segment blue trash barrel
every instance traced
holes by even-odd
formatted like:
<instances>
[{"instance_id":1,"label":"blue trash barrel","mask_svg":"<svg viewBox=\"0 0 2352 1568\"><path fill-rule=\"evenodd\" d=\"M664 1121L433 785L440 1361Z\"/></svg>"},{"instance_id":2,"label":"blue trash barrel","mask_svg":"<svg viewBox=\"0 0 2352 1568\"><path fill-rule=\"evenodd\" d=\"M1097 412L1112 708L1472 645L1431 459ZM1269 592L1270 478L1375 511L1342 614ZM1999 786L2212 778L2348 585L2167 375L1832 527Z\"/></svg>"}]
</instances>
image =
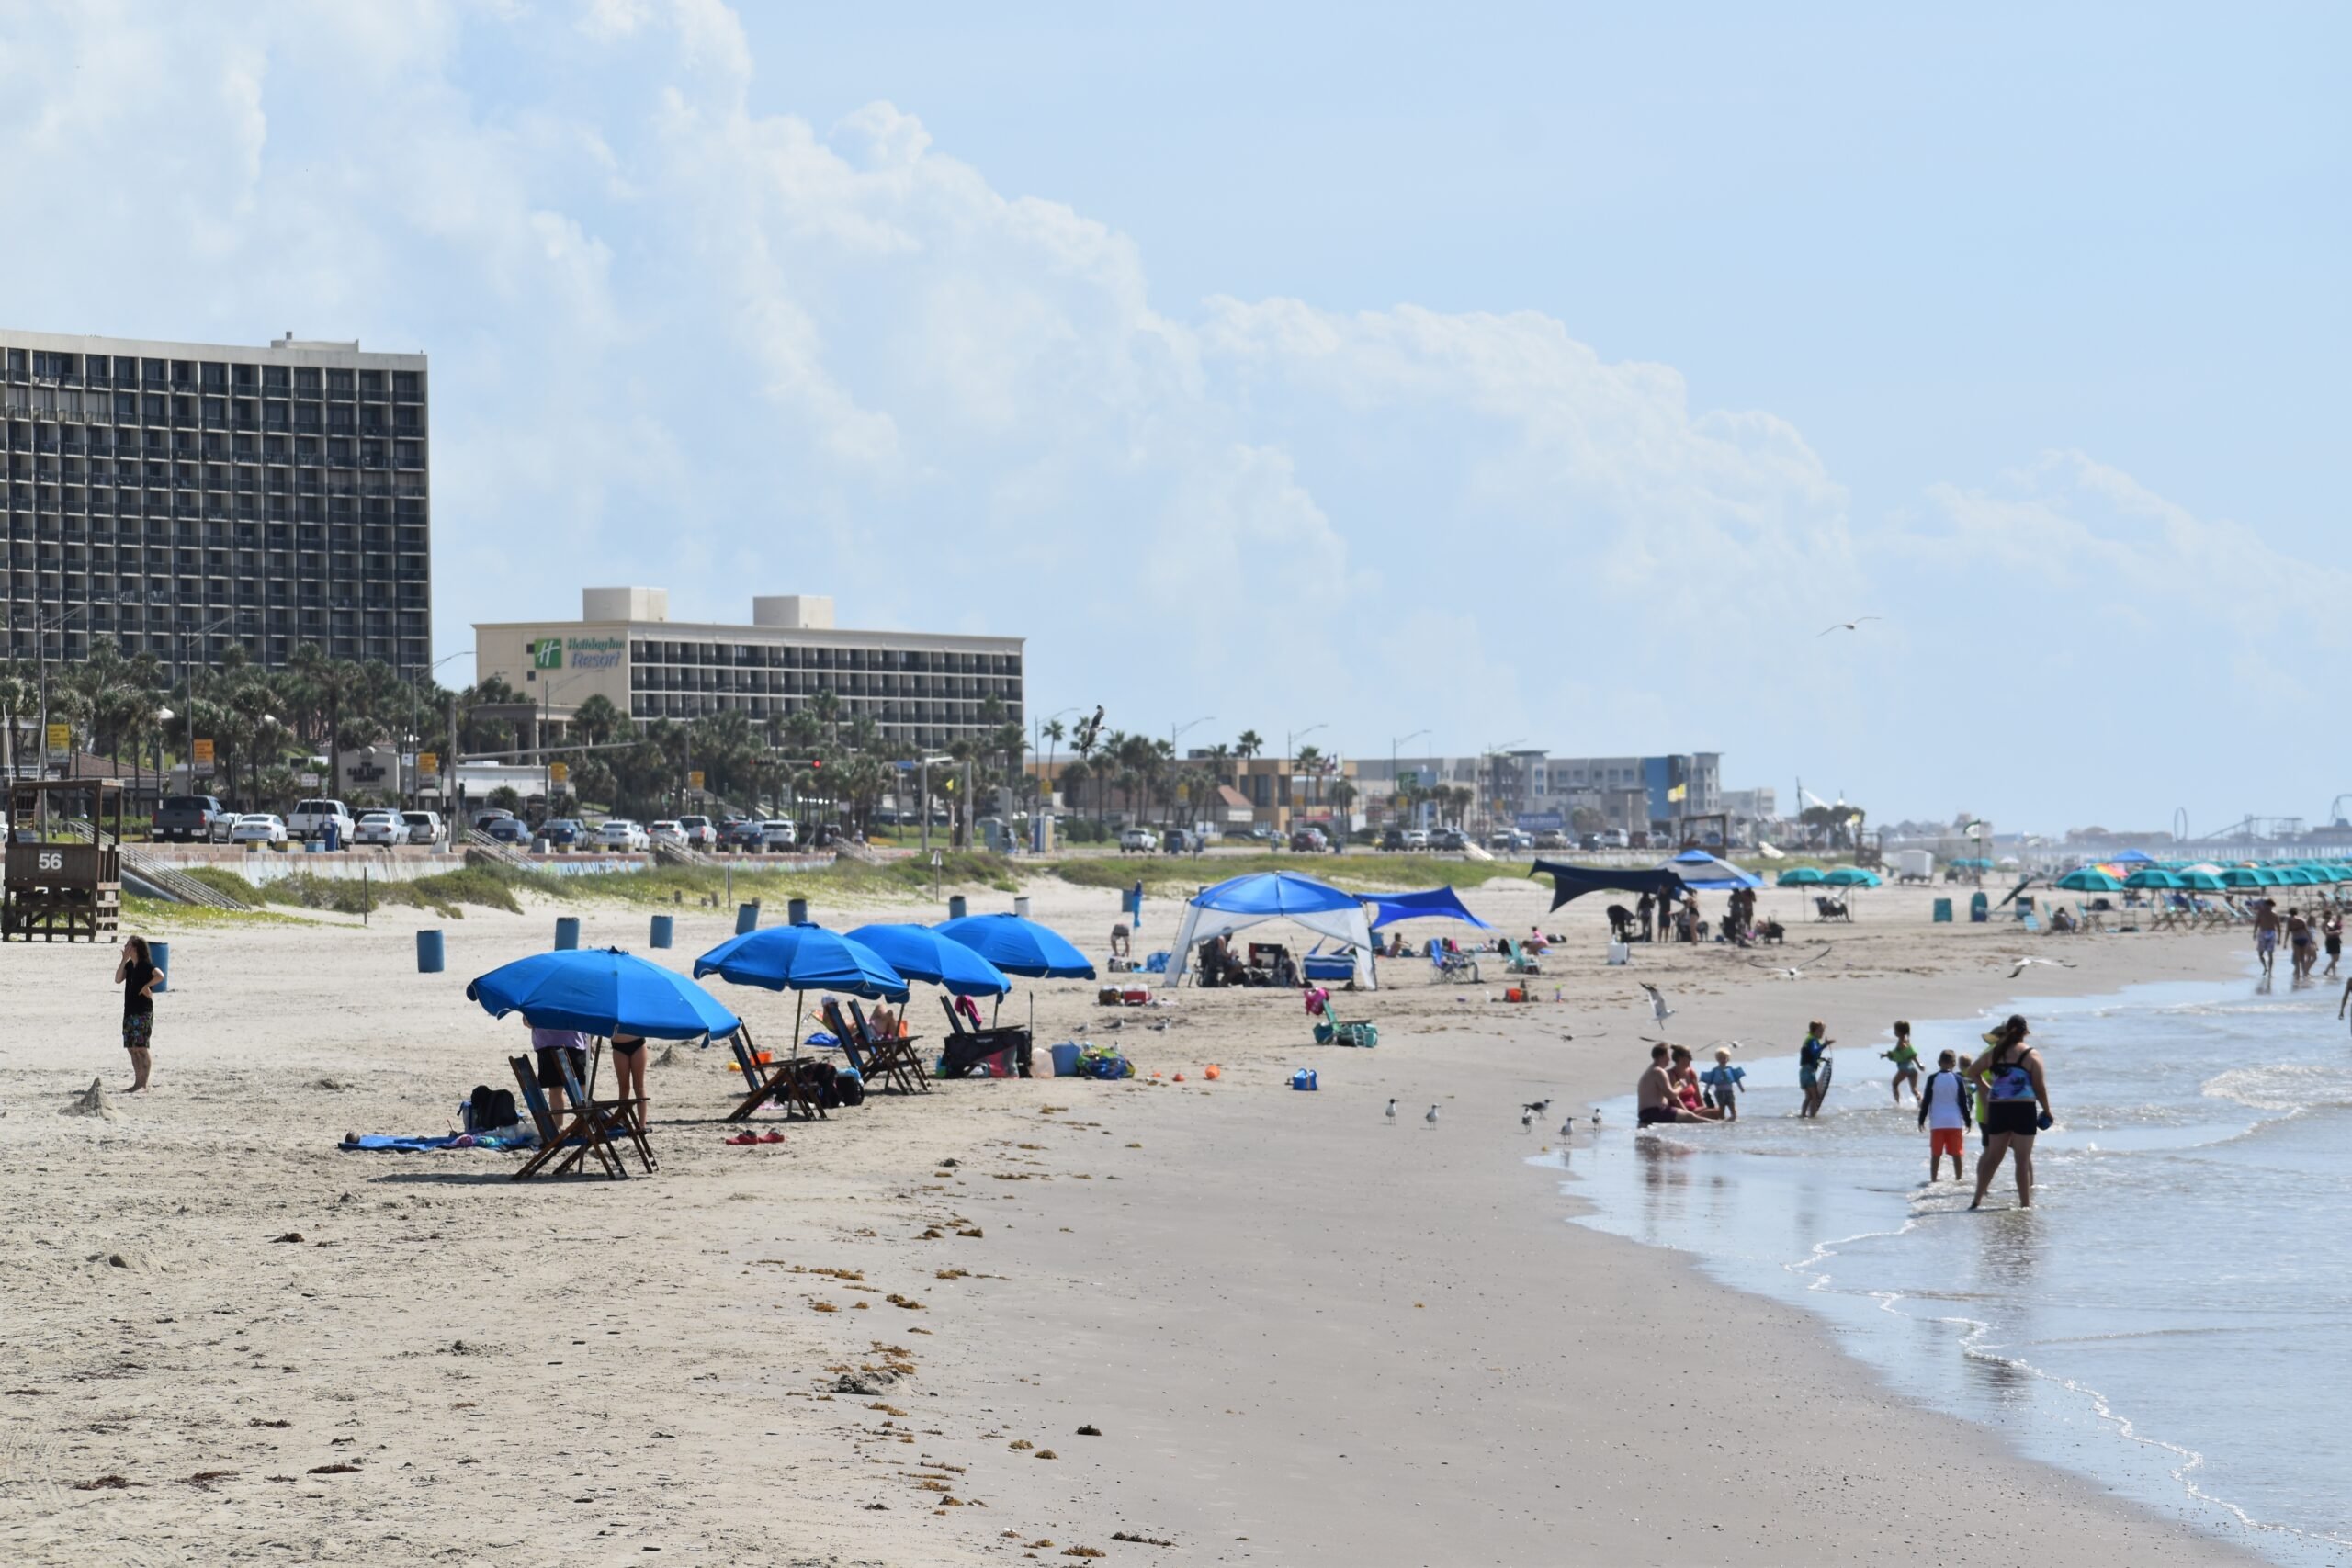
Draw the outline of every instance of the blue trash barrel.
<instances>
[{"instance_id":1,"label":"blue trash barrel","mask_svg":"<svg viewBox=\"0 0 2352 1568\"><path fill-rule=\"evenodd\" d=\"M794 926L804 926L809 923L807 899L803 897L794 897L788 900L787 910L787 922Z\"/></svg>"},{"instance_id":2,"label":"blue trash barrel","mask_svg":"<svg viewBox=\"0 0 2352 1568\"><path fill-rule=\"evenodd\" d=\"M952 919L967 918L967 902L966 897L962 895L950 896L948 902L948 918Z\"/></svg>"},{"instance_id":3,"label":"blue trash barrel","mask_svg":"<svg viewBox=\"0 0 2352 1568\"><path fill-rule=\"evenodd\" d=\"M331 821L322 828L325 849L330 852L339 851L341 847L341 831L338 824Z\"/></svg>"},{"instance_id":4,"label":"blue trash barrel","mask_svg":"<svg viewBox=\"0 0 2352 1568\"><path fill-rule=\"evenodd\" d=\"M153 989L157 992L168 991L169 987L170 946L169 942L151 941L149 944L151 959L157 971L157 976Z\"/></svg>"},{"instance_id":5,"label":"blue trash barrel","mask_svg":"<svg viewBox=\"0 0 2352 1568\"><path fill-rule=\"evenodd\" d=\"M440 930L421 930L416 932L417 968L419 973L441 973L445 967L444 935Z\"/></svg>"},{"instance_id":6,"label":"blue trash barrel","mask_svg":"<svg viewBox=\"0 0 2352 1568\"><path fill-rule=\"evenodd\" d=\"M578 917L559 917L556 922L555 941L554 945L557 950L573 950L579 947L580 923Z\"/></svg>"},{"instance_id":7,"label":"blue trash barrel","mask_svg":"<svg viewBox=\"0 0 2352 1568\"><path fill-rule=\"evenodd\" d=\"M760 906L757 900L739 905L736 925L736 934L749 933L757 928Z\"/></svg>"},{"instance_id":8,"label":"blue trash barrel","mask_svg":"<svg viewBox=\"0 0 2352 1568\"><path fill-rule=\"evenodd\" d=\"M650 945L659 950L673 947L673 916L656 914L650 919Z\"/></svg>"}]
</instances>

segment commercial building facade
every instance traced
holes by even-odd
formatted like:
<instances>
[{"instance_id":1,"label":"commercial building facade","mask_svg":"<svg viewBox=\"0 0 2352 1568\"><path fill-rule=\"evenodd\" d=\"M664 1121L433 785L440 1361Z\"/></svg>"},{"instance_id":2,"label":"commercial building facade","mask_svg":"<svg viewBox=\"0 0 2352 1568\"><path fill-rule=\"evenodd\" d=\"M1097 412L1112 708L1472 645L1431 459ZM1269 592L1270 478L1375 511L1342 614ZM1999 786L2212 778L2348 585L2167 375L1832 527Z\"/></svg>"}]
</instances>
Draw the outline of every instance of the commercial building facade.
<instances>
[{"instance_id":1,"label":"commercial building facade","mask_svg":"<svg viewBox=\"0 0 2352 1568\"><path fill-rule=\"evenodd\" d=\"M1642 830L1667 829L1679 820L1724 811L1720 753L1698 753L1599 758L1559 758L1541 750L1517 749L1481 756L1375 758L1360 759L1355 771L1367 800L1384 807L1400 779L1421 786L1466 787L1474 791L1473 820L1493 826L1568 828L1577 811L1596 813L1603 826Z\"/></svg>"},{"instance_id":2,"label":"commercial building facade","mask_svg":"<svg viewBox=\"0 0 2352 1568\"><path fill-rule=\"evenodd\" d=\"M429 669L431 639L429 411L426 355L361 352L358 344L278 339L262 348L0 330L0 413L6 437L6 644L14 659L76 661L101 637L179 666L214 662L234 643L263 667L282 667L304 642L335 657L381 660L405 675Z\"/></svg>"},{"instance_id":3,"label":"commercial building facade","mask_svg":"<svg viewBox=\"0 0 2352 1568\"><path fill-rule=\"evenodd\" d=\"M646 588L584 589L580 621L477 624L477 679L500 678L548 716L551 741L578 705L597 694L636 720L682 719L733 710L761 724L810 708L821 692L832 693L842 724L870 717L888 745L934 750L960 739L978 739L995 723L1024 723L1023 638L836 628L830 597L796 595L754 598L750 625L672 622L665 590ZM982 716L991 697L1002 710L993 721Z\"/></svg>"}]
</instances>

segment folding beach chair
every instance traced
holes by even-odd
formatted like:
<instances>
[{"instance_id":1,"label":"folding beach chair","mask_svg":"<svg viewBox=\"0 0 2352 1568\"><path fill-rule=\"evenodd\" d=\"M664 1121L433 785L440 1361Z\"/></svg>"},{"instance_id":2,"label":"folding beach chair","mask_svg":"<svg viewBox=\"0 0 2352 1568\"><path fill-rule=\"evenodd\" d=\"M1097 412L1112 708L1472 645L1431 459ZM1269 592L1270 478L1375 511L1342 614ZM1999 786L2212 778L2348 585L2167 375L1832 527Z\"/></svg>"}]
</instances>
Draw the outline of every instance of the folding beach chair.
<instances>
[{"instance_id":1,"label":"folding beach chair","mask_svg":"<svg viewBox=\"0 0 2352 1568\"><path fill-rule=\"evenodd\" d=\"M1506 962L1506 973L1512 975L1539 975L1543 973L1539 964L1526 953L1523 944L1506 938L1498 940L1498 947Z\"/></svg>"},{"instance_id":2,"label":"folding beach chair","mask_svg":"<svg viewBox=\"0 0 2352 1568\"><path fill-rule=\"evenodd\" d=\"M876 1065L897 1081L900 1092L930 1092L929 1079L913 1047L918 1037L884 1032L871 1026L857 1001L853 999L847 1003L854 1026Z\"/></svg>"},{"instance_id":3,"label":"folding beach chair","mask_svg":"<svg viewBox=\"0 0 2352 1568\"><path fill-rule=\"evenodd\" d=\"M2043 929L2037 915L2031 908L2021 909L2018 918L2027 932L2041 935Z\"/></svg>"},{"instance_id":4,"label":"folding beach chair","mask_svg":"<svg viewBox=\"0 0 2352 1568\"><path fill-rule=\"evenodd\" d=\"M729 1041L748 1092L726 1119L729 1122L745 1121L763 1104L774 1099L789 1116L797 1104L803 1117L822 1119L825 1113L813 1094L798 1077L790 1060L762 1065L747 1026L739 1029Z\"/></svg>"},{"instance_id":5,"label":"folding beach chair","mask_svg":"<svg viewBox=\"0 0 2352 1568\"><path fill-rule=\"evenodd\" d=\"M559 1055L568 1094L573 1105L584 1108L582 1114L593 1122L617 1156L623 1153L618 1144L612 1141L616 1134L633 1144L640 1158L642 1167L650 1175L658 1166L637 1120L646 1101L637 1098L599 1100L593 1098L578 1078L568 1055Z\"/></svg>"},{"instance_id":6,"label":"folding beach chair","mask_svg":"<svg viewBox=\"0 0 2352 1568\"><path fill-rule=\"evenodd\" d=\"M854 1027L844 1018L838 999L829 996L820 1002L820 1013L849 1067L858 1075L870 1094L895 1089L898 1092L912 1092L903 1079L894 1077L891 1061L872 1048L862 1015Z\"/></svg>"},{"instance_id":7,"label":"folding beach chair","mask_svg":"<svg viewBox=\"0 0 2352 1568\"><path fill-rule=\"evenodd\" d=\"M554 1113L537 1082L530 1056L514 1056L509 1059L524 1103L537 1130L540 1147L510 1179L520 1181L539 1175L549 1161L563 1156L551 1174L564 1175L582 1164L586 1156L594 1152L611 1178L625 1180L627 1174L619 1155L593 1112L577 1098L560 1119Z\"/></svg>"}]
</instances>

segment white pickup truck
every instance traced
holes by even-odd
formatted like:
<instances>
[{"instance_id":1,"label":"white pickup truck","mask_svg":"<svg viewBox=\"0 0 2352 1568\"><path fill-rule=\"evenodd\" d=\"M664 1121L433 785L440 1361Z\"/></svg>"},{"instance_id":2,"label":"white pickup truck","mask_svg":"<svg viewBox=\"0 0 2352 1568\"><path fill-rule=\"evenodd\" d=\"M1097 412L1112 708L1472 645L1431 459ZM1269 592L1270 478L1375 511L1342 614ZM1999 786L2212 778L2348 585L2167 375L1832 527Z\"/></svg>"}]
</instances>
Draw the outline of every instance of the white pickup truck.
<instances>
[{"instance_id":1,"label":"white pickup truck","mask_svg":"<svg viewBox=\"0 0 2352 1568\"><path fill-rule=\"evenodd\" d=\"M356 825L349 807L343 801L328 798L300 799L286 822L289 839L303 840L324 839L331 825L336 829L338 845L347 848L353 841Z\"/></svg>"}]
</instances>

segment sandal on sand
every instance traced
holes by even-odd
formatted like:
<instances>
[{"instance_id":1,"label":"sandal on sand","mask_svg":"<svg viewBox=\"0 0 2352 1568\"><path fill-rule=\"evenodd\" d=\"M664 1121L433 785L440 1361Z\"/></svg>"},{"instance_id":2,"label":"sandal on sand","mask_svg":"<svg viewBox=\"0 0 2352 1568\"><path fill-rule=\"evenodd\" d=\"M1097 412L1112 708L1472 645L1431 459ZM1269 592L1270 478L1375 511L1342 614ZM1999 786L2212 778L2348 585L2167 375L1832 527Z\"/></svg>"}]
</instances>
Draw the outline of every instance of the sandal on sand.
<instances>
[{"instance_id":1,"label":"sandal on sand","mask_svg":"<svg viewBox=\"0 0 2352 1568\"><path fill-rule=\"evenodd\" d=\"M785 1135L779 1132L770 1129L760 1136L758 1141L763 1144L780 1144L786 1141Z\"/></svg>"},{"instance_id":2,"label":"sandal on sand","mask_svg":"<svg viewBox=\"0 0 2352 1568\"><path fill-rule=\"evenodd\" d=\"M760 1141L758 1134L746 1131L722 1141L725 1145L736 1146L756 1145Z\"/></svg>"}]
</instances>

